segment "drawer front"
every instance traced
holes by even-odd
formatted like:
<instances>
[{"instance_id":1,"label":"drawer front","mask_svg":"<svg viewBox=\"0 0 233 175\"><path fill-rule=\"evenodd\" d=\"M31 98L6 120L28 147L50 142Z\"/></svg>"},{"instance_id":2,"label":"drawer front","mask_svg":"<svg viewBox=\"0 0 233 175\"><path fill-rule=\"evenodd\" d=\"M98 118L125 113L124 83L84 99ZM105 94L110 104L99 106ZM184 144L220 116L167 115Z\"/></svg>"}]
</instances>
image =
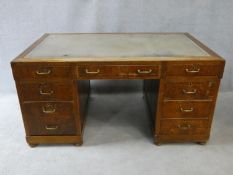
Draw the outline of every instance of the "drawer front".
<instances>
[{"instance_id":1,"label":"drawer front","mask_svg":"<svg viewBox=\"0 0 233 175\"><path fill-rule=\"evenodd\" d=\"M70 77L73 77L73 71L72 67L66 66L45 66L47 65L41 66L28 66L30 65L25 66L21 65L18 65L13 67L14 78L17 79L28 79L32 80L39 79L73 79Z\"/></svg>"},{"instance_id":2,"label":"drawer front","mask_svg":"<svg viewBox=\"0 0 233 175\"><path fill-rule=\"evenodd\" d=\"M22 97L23 101L72 101L73 97L73 86L72 82L66 82L65 81L58 83L57 81L56 83L42 82L41 83L33 82L21 83L21 89Z\"/></svg>"},{"instance_id":3,"label":"drawer front","mask_svg":"<svg viewBox=\"0 0 233 175\"><path fill-rule=\"evenodd\" d=\"M24 113L24 117L26 121L28 124L30 135L72 135L76 133L75 123L72 106L73 105L72 103L54 102L48 103L50 102L40 102L38 103L24 103L23 105Z\"/></svg>"},{"instance_id":4,"label":"drawer front","mask_svg":"<svg viewBox=\"0 0 233 175\"><path fill-rule=\"evenodd\" d=\"M74 135L78 132L76 132L75 123L73 120L71 120L64 122L55 121L53 122L45 122L41 120L42 121L36 120L38 121L29 121L29 131L30 135L39 136L39 135L43 136L48 135L46 136L53 135Z\"/></svg>"},{"instance_id":5,"label":"drawer front","mask_svg":"<svg viewBox=\"0 0 233 175\"><path fill-rule=\"evenodd\" d=\"M139 66L130 66L128 69L128 74L130 78L142 78L146 79L153 78L159 78L160 76L160 67L159 65L149 66L143 66L137 65Z\"/></svg>"},{"instance_id":6,"label":"drawer front","mask_svg":"<svg viewBox=\"0 0 233 175\"><path fill-rule=\"evenodd\" d=\"M114 78L119 78L126 77L127 75L127 67L121 66L99 66L95 65L91 66L87 65L82 65L84 66L78 66L77 71L77 77L81 79L97 79Z\"/></svg>"},{"instance_id":7,"label":"drawer front","mask_svg":"<svg viewBox=\"0 0 233 175\"><path fill-rule=\"evenodd\" d=\"M30 103L24 102L23 104L23 108L27 115L28 119L40 118L42 117L49 120L52 118L52 119L56 119L61 121L70 118L73 114L73 103L71 102L36 102Z\"/></svg>"},{"instance_id":8,"label":"drawer front","mask_svg":"<svg viewBox=\"0 0 233 175\"><path fill-rule=\"evenodd\" d=\"M167 76L215 76L222 77L223 70L224 64L218 63L168 63L167 66L167 70L166 72Z\"/></svg>"},{"instance_id":9,"label":"drawer front","mask_svg":"<svg viewBox=\"0 0 233 175\"><path fill-rule=\"evenodd\" d=\"M165 91L164 95L165 99L190 99L211 99L216 96L216 95L218 88L219 80L214 80L206 81L202 80L196 81L189 80L191 81L180 81L180 82L176 79L172 80L170 80L166 81L165 87L164 90Z\"/></svg>"},{"instance_id":10,"label":"drawer front","mask_svg":"<svg viewBox=\"0 0 233 175\"><path fill-rule=\"evenodd\" d=\"M134 79L141 78L147 79L154 78L159 78L160 76L160 66L158 65L151 66L143 65L130 65L120 66L116 65L112 66L113 65L100 66L94 65L92 66L88 65L84 65L82 66L78 66L77 71L77 77L80 79L118 79L130 78Z\"/></svg>"},{"instance_id":11,"label":"drawer front","mask_svg":"<svg viewBox=\"0 0 233 175\"><path fill-rule=\"evenodd\" d=\"M170 101L166 101L163 103L162 112L162 117L165 118L208 118L212 109L212 104L214 104L210 101Z\"/></svg>"},{"instance_id":12,"label":"drawer front","mask_svg":"<svg viewBox=\"0 0 233 175\"><path fill-rule=\"evenodd\" d=\"M208 126L209 121L207 120L162 120L160 126L160 134L168 135L172 134L174 135L176 134L181 135L185 135L194 134L192 135L199 134L207 134L209 130L209 126Z\"/></svg>"}]
</instances>

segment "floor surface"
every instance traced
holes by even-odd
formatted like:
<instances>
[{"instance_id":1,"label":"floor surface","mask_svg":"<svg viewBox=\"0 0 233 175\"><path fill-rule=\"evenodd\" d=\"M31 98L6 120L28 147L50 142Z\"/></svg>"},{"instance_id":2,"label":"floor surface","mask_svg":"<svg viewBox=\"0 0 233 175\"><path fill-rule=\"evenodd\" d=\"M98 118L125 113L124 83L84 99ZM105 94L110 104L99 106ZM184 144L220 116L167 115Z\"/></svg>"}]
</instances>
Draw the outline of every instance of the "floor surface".
<instances>
[{"instance_id":1,"label":"floor surface","mask_svg":"<svg viewBox=\"0 0 233 175\"><path fill-rule=\"evenodd\" d=\"M157 174L162 175L166 174L189 175L195 174L204 175L219 175L232 174L233 170L233 93L220 93L219 95L210 139L206 146L202 146L194 143L178 144L162 144L160 147L153 144L150 119L147 113L146 106L141 93L129 93L125 94L121 92L103 94L102 92L91 95L88 116L85 130L83 146L79 147L71 145L42 145L35 148L30 148L26 143L24 137L24 130L17 98L16 94L5 94L1 96L0 103L0 132L0 175L11 175L15 174L20 175L62 175L66 174L89 175L131 175L153 175Z\"/></svg>"}]
</instances>

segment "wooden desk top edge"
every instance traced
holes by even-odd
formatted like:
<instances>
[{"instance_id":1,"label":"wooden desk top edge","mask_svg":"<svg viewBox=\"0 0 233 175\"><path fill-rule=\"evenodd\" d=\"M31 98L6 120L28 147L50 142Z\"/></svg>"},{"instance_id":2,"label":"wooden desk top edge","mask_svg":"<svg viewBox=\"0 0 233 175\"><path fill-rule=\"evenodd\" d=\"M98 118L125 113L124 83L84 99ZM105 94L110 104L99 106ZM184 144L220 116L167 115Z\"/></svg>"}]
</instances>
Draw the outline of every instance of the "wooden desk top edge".
<instances>
[{"instance_id":1,"label":"wooden desk top edge","mask_svg":"<svg viewBox=\"0 0 233 175\"><path fill-rule=\"evenodd\" d=\"M112 57L108 57L109 61L106 61L105 57L98 57L98 60L95 60L94 62L125 62L151 62L172 61L221 61L225 62L225 60L220 56L190 34L186 32L165 33L160 32L158 33L153 32L143 33L137 33L133 32L135 33L46 33L44 34L24 51L15 58L11 63L18 62L73 62L88 63L93 62L93 61L93 57L86 57L85 56L85 61L83 61L84 58L80 57L74 58L66 58L62 57L58 58L32 58L34 59L25 58L25 56L29 53L43 41L50 35L54 34L59 35L80 34L183 34L185 35L192 41L202 49L207 52L210 56L168 56L142 57ZM157 60L154 59L156 58Z\"/></svg>"}]
</instances>

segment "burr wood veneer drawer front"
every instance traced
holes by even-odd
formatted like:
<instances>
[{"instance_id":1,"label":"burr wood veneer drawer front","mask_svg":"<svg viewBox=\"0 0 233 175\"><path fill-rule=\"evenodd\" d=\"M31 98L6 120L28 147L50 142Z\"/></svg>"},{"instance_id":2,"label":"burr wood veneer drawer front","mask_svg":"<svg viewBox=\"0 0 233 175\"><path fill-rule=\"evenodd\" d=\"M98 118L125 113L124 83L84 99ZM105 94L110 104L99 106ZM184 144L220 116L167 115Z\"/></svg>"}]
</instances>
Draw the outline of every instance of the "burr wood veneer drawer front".
<instances>
[{"instance_id":1,"label":"burr wood veneer drawer front","mask_svg":"<svg viewBox=\"0 0 233 175\"><path fill-rule=\"evenodd\" d=\"M163 104L162 110L162 114L163 118L208 118L211 112L213 103L211 102L213 101L165 101Z\"/></svg>"},{"instance_id":2,"label":"burr wood veneer drawer front","mask_svg":"<svg viewBox=\"0 0 233 175\"><path fill-rule=\"evenodd\" d=\"M147 65L104 65L100 66L96 65L85 65L81 66L78 66L77 70L77 74L78 78L85 79L94 79L119 78L158 78L160 75L160 66L158 65L151 65L153 66Z\"/></svg>"},{"instance_id":3,"label":"burr wood veneer drawer front","mask_svg":"<svg viewBox=\"0 0 233 175\"><path fill-rule=\"evenodd\" d=\"M224 64L223 62L217 63L202 63L204 62L196 63L190 63L186 62L184 63L168 63L167 66L166 75L169 76L215 76L222 77L223 72Z\"/></svg>"},{"instance_id":4,"label":"burr wood veneer drawer front","mask_svg":"<svg viewBox=\"0 0 233 175\"><path fill-rule=\"evenodd\" d=\"M23 101L72 101L73 99L73 82L65 81L61 82L55 82L51 83L47 82L43 82L39 83L35 82L21 82L21 89L22 97Z\"/></svg>"},{"instance_id":5,"label":"burr wood veneer drawer front","mask_svg":"<svg viewBox=\"0 0 233 175\"><path fill-rule=\"evenodd\" d=\"M207 120L162 120L160 126L160 134L177 134L181 135L196 134L204 134L208 133L209 127L209 121Z\"/></svg>"},{"instance_id":6,"label":"burr wood veneer drawer front","mask_svg":"<svg viewBox=\"0 0 233 175\"><path fill-rule=\"evenodd\" d=\"M24 113L24 117L29 129L30 135L71 135L76 133L75 122L74 116L73 113L72 103L64 102L37 102L33 103L24 103L23 106Z\"/></svg>"},{"instance_id":7,"label":"burr wood veneer drawer front","mask_svg":"<svg viewBox=\"0 0 233 175\"><path fill-rule=\"evenodd\" d=\"M72 79L73 75L73 72L72 67L66 66L57 66L37 65L16 65L18 66L13 66L13 70L14 76L16 79L32 79L30 80L37 79Z\"/></svg>"},{"instance_id":8,"label":"burr wood veneer drawer front","mask_svg":"<svg viewBox=\"0 0 233 175\"><path fill-rule=\"evenodd\" d=\"M165 99L211 99L216 96L216 95L218 88L219 80L214 80L208 79L210 80L205 80L201 79L195 80L189 79L191 80L179 80L176 78L168 80L167 79L165 86L164 95Z\"/></svg>"}]
</instances>

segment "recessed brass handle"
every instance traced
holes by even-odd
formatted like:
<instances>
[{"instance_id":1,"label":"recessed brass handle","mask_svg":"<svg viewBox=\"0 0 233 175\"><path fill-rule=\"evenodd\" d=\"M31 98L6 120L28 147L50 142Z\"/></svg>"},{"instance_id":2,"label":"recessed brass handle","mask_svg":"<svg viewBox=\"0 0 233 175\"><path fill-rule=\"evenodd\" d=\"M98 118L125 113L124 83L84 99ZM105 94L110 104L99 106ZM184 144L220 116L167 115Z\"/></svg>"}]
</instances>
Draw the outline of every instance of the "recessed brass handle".
<instances>
[{"instance_id":1,"label":"recessed brass handle","mask_svg":"<svg viewBox=\"0 0 233 175\"><path fill-rule=\"evenodd\" d=\"M44 113L48 113L46 114L51 113L55 113L56 109L51 107L50 108L46 107L42 107L43 114Z\"/></svg>"},{"instance_id":2,"label":"recessed brass handle","mask_svg":"<svg viewBox=\"0 0 233 175\"><path fill-rule=\"evenodd\" d=\"M41 75L46 75L51 73L51 70L49 69L45 69L47 70L38 70L37 69L36 74Z\"/></svg>"},{"instance_id":3,"label":"recessed brass handle","mask_svg":"<svg viewBox=\"0 0 233 175\"><path fill-rule=\"evenodd\" d=\"M189 130L187 129L191 128L191 125L178 125L177 127L180 129L185 130Z\"/></svg>"},{"instance_id":4,"label":"recessed brass handle","mask_svg":"<svg viewBox=\"0 0 233 175\"><path fill-rule=\"evenodd\" d=\"M48 92L44 92L43 89L40 89L40 94L43 95L49 95L53 94L53 91L52 90Z\"/></svg>"},{"instance_id":5,"label":"recessed brass handle","mask_svg":"<svg viewBox=\"0 0 233 175\"><path fill-rule=\"evenodd\" d=\"M98 74L100 71L98 68L97 71L90 71L87 69L85 70L87 74Z\"/></svg>"},{"instance_id":6,"label":"recessed brass handle","mask_svg":"<svg viewBox=\"0 0 233 175\"><path fill-rule=\"evenodd\" d=\"M137 72L140 74L148 74L152 72L152 69L146 70L142 70L138 69Z\"/></svg>"},{"instance_id":7,"label":"recessed brass handle","mask_svg":"<svg viewBox=\"0 0 233 175\"><path fill-rule=\"evenodd\" d=\"M195 89L191 90L193 91L188 91L184 89L182 90L184 94L196 94L197 90Z\"/></svg>"},{"instance_id":8,"label":"recessed brass handle","mask_svg":"<svg viewBox=\"0 0 233 175\"><path fill-rule=\"evenodd\" d=\"M189 109L183 109L182 107L180 108L181 112L187 112L185 113L191 112L195 109L192 107Z\"/></svg>"},{"instance_id":9,"label":"recessed brass handle","mask_svg":"<svg viewBox=\"0 0 233 175\"><path fill-rule=\"evenodd\" d=\"M47 130L54 130L58 129L58 125L52 126L50 126L46 125L45 128Z\"/></svg>"},{"instance_id":10,"label":"recessed brass handle","mask_svg":"<svg viewBox=\"0 0 233 175\"><path fill-rule=\"evenodd\" d=\"M186 72L189 73L196 73L200 72L200 69L194 70L192 70L186 69Z\"/></svg>"}]
</instances>

